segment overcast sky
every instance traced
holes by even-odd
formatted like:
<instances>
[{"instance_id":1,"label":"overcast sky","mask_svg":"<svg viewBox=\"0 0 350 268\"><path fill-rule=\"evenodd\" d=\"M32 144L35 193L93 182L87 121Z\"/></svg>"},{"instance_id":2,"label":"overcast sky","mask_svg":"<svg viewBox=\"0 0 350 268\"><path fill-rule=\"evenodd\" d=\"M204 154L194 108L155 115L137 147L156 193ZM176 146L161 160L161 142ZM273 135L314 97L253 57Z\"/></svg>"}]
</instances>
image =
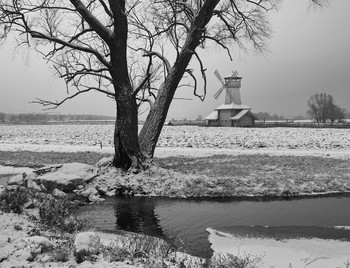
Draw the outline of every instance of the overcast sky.
<instances>
[{"instance_id":1,"label":"overcast sky","mask_svg":"<svg viewBox=\"0 0 350 268\"><path fill-rule=\"evenodd\" d=\"M223 76L229 76L235 69L243 77L242 82L241 95L243 103L253 108L252 112L265 112L282 115L291 118L297 115L305 115L307 108L306 103L311 94L325 92L332 95L338 105L350 111L350 31L349 0L333 0L327 8L315 11L308 9L308 0L284 0L279 11L271 14L271 26L273 33L268 45L269 51L262 55L235 51L233 61L229 60L225 53L214 47L206 52L205 59L208 77L208 91L206 100L202 102L191 96L191 89L180 88L175 96L182 98L193 98L193 101L174 100L168 115L169 119L195 118L199 115L207 116L213 109L224 102L224 94L216 101L213 96L221 84L212 73L217 69ZM0 90L0 112L42 112L42 106L27 103L38 97L55 100L65 95L65 87L63 82L54 76L54 72L40 57L33 53L29 57L14 54L10 43L0 46L0 75L1 79ZM87 113L109 115L115 115L114 102L104 96L97 93L90 93L60 107L56 112L75 113Z\"/></svg>"}]
</instances>

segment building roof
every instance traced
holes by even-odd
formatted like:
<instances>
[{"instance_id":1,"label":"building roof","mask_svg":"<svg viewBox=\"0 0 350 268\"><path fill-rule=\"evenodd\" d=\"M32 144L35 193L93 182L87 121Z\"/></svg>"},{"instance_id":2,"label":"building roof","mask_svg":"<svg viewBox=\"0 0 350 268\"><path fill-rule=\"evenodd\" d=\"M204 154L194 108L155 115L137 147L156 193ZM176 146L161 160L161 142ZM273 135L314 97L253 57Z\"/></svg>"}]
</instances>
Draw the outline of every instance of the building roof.
<instances>
[{"instance_id":1,"label":"building roof","mask_svg":"<svg viewBox=\"0 0 350 268\"><path fill-rule=\"evenodd\" d=\"M206 117L205 116L204 120L217 120L218 118L218 111L214 110L216 111L214 111Z\"/></svg>"},{"instance_id":2,"label":"building roof","mask_svg":"<svg viewBox=\"0 0 350 268\"><path fill-rule=\"evenodd\" d=\"M234 116L229 119L230 120L237 121L241 119L241 118L247 114L249 114L255 118L256 119L258 118L249 110L243 110L241 111Z\"/></svg>"},{"instance_id":3,"label":"building roof","mask_svg":"<svg viewBox=\"0 0 350 268\"><path fill-rule=\"evenodd\" d=\"M249 112L249 110L243 110L241 111L234 116L229 119L230 120L236 121L240 120L243 116Z\"/></svg>"},{"instance_id":4,"label":"building roof","mask_svg":"<svg viewBox=\"0 0 350 268\"><path fill-rule=\"evenodd\" d=\"M230 104L224 104L216 108L215 110L227 110L234 109L245 110L249 110L252 108L250 107L249 107L243 104L238 104L232 103Z\"/></svg>"}]
</instances>

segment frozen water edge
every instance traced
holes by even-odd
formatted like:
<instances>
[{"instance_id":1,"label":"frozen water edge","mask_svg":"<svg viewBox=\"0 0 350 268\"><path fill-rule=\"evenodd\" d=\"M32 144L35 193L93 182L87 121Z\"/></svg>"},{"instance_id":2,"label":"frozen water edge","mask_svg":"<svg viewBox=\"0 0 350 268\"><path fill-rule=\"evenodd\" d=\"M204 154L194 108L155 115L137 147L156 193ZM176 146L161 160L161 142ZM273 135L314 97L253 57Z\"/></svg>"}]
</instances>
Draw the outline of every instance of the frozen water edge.
<instances>
[{"instance_id":1,"label":"frozen water edge","mask_svg":"<svg viewBox=\"0 0 350 268\"><path fill-rule=\"evenodd\" d=\"M232 156L244 154L252 154L278 156L308 156L327 157L343 159L350 159L350 150L338 150L304 149L273 149L269 148L251 149L235 149L213 148L194 148L172 147L157 147L155 151L155 157L164 158L174 156L183 156L196 158L217 155L232 155ZM48 144L44 145L34 144L0 144L0 151L23 151L46 152L52 151L55 152L83 152L87 151L99 153L108 153L113 154L115 148L111 147L105 147L101 148L98 146L83 146L73 145L69 146L61 145L52 145Z\"/></svg>"},{"instance_id":2,"label":"frozen water edge","mask_svg":"<svg viewBox=\"0 0 350 268\"><path fill-rule=\"evenodd\" d=\"M219 255L228 253L242 257L249 255L262 258L263 263L258 266L263 268L276 267L290 267L297 268L308 267L313 268L346 267L345 263L349 260L349 242L345 241L321 239L316 238L308 239L303 238L299 239L276 240L271 238L241 237L233 234L219 231L211 228L206 228L209 234L208 238L214 253Z\"/></svg>"}]
</instances>

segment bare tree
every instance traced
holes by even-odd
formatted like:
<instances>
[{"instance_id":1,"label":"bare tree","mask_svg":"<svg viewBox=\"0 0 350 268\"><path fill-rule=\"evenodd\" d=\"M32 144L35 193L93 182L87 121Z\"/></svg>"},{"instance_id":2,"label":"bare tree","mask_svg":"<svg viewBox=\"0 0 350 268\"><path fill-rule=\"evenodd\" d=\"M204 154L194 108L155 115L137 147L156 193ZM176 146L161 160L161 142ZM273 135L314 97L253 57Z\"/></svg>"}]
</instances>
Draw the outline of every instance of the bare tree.
<instances>
[{"instance_id":1,"label":"bare tree","mask_svg":"<svg viewBox=\"0 0 350 268\"><path fill-rule=\"evenodd\" d=\"M194 81L191 84L194 95L203 100L206 94L206 69L198 52L198 48L205 48L207 44L214 43L223 48L231 59L230 49L235 44L244 49L252 45L257 51L263 51L270 32L267 16L268 12L277 8L279 0L130 0L0 0L0 39L4 39L12 32L20 38L19 46L27 46L33 48L52 64L60 77L66 81L68 96L60 101L38 99L35 101L49 108L54 108L79 95L91 91L97 91L115 100L117 117L115 127L114 139L115 151L114 163L116 167L144 169L148 164L147 158L153 157L155 147L165 121L168 110L177 89L185 74ZM138 137L138 108L144 103L148 103L150 108L146 121ZM198 63L199 73L188 67L191 61ZM197 78L204 80L204 88L199 92ZM315 5L324 5L324 0L308 0Z\"/></svg>"},{"instance_id":2,"label":"bare tree","mask_svg":"<svg viewBox=\"0 0 350 268\"><path fill-rule=\"evenodd\" d=\"M6 118L6 114L5 113L1 113L0 111L0 123L4 123Z\"/></svg>"},{"instance_id":3,"label":"bare tree","mask_svg":"<svg viewBox=\"0 0 350 268\"><path fill-rule=\"evenodd\" d=\"M307 112L311 117L315 118L316 122L319 123L325 123L328 119L332 123L336 121L336 120L340 120L345 118L346 111L337 105L335 104L334 99L330 94L322 93L317 93L313 95L312 95L308 101L307 103L309 108Z\"/></svg>"},{"instance_id":4,"label":"bare tree","mask_svg":"<svg viewBox=\"0 0 350 268\"><path fill-rule=\"evenodd\" d=\"M335 104L331 107L329 114L329 119L333 124L336 121L341 122L345 117L347 113L346 109L342 108L339 106Z\"/></svg>"}]
</instances>

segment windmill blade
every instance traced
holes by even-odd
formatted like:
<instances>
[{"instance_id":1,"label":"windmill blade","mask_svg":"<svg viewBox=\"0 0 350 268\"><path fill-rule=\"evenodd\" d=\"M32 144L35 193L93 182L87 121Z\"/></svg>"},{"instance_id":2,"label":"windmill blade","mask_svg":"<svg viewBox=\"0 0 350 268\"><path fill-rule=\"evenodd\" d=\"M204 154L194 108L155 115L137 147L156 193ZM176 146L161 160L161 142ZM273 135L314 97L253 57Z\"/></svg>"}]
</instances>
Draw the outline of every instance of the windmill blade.
<instances>
[{"instance_id":1,"label":"windmill blade","mask_svg":"<svg viewBox=\"0 0 350 268\"><path fill-rule=\"evenodd\" d=\"M214 98L217 100L223 91L224 90L224 86L223 86L214 94Z\"/></svg>"},{"instance_id":2,"label":"windmill blade","mask_svg":"<svg viewBox=\"0 0 350 268\"><path fill-rule=\"evenodd\" d=\"M219 80L223 85L224 83L224 81L221 76L217 70L215 70L214 73L215 75Z\"/></svg>"},{"instance_id":3,"label":"windmill blade","mask_svg":"<svg viewBox=\"0 0 350 268\"><path fill-rule=\"evenodd\" d=\"M234 71L232 75L233 79L234 78L238 76L238 72L236 71Z\"/></svg>"}]
</instances>

